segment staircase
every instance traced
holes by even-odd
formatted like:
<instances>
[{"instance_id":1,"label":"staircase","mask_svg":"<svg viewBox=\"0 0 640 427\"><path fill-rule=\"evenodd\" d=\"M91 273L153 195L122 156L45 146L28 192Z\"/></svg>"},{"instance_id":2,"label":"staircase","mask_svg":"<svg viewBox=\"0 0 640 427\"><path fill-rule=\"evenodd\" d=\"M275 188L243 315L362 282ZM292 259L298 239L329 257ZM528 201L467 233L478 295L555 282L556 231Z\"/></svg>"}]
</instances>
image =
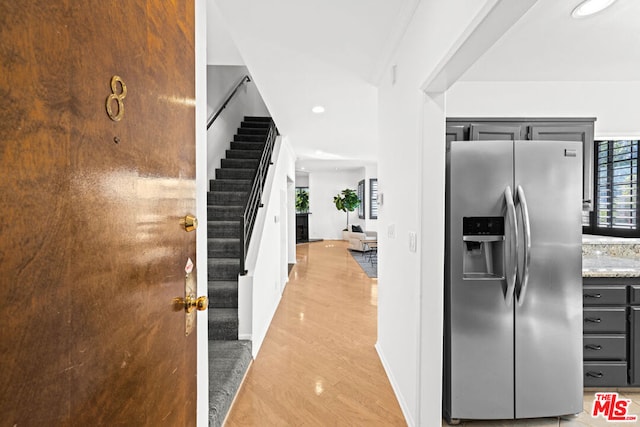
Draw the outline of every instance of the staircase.
<instances>
[{"instance_id":1,"label":"staircase","mask_svg":"<svg viewBox=\"0 0 640 427\"><path fill-rule=\"evenodd\" d=\"M263 152L272 121L270 117L245 117L226 154L225 158L221 160L221 167L215 171L215 179L211 180L207 203L208 219L208 286L209 308L208 312L209 348L209 375L210 401L209 420L211 426L218 426L222 424L251 360L251 342L238 340L238 277L244 267L244 227L242 218Z\"/></svg>"}]
</instances>

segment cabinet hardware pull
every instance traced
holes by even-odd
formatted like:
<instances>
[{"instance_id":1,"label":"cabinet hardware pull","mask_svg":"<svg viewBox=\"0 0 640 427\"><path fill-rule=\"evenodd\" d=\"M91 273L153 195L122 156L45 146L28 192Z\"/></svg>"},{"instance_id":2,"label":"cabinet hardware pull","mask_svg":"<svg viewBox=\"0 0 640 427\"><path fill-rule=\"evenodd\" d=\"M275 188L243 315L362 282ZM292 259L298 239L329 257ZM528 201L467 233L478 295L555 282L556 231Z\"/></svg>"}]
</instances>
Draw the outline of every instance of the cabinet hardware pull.
<instances>
[{"instance_id":1,"label":"cabinet hardware pull","mask_svg":"<svg viewBox=\"0 0 640 427\"><path fill-rule=\"evenodd\" d=\"M586 373L587 376L595 378L601 378L605 375L601 372L596 372L590 371Z\"/></svg>"},{"instance_id":2,"label":"cabinet hardware pull","mask_svg":"<svg viewBox=\"0 0 640 427\"><path fill-rule=\"evenodd\" d=\"M590 350L601 350L602 348L602 346L600 345L589 344L584 347Z\"/></svg>"},{"instance_id":3,"label":"cabinet hardware pull","mask_svg":"<svg viewBox=\"0 0 640 427\"><path fill-rule=\"evenodd\" d=\"M587 322L596 323L601 323L602 320L599 318L593 318L587 317L589 318L585 318L586 323Z\"/></svg>"},{"instance_id":4,"label":"cabinet hardware pull","mask_svg":"<svg viewBox=\"0 0 640 427\"><path fill-rule=\"evenodd\" d=\"M588 298L601 298L601 294L597 293L599 294L585 294L585 297Z\"/></svg>"}]
</instances>

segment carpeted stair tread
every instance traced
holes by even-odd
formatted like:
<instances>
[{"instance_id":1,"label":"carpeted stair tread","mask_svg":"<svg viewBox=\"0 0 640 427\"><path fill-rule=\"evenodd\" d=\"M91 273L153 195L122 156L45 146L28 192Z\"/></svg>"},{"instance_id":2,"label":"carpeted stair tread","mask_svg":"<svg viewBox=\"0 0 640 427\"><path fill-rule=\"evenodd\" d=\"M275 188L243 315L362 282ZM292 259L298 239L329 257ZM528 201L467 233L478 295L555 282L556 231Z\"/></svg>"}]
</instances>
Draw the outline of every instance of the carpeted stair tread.
<instances>
[{"instance_id":1,"label":"carpeted stair tread","mask_svg":"<svg viewBox=\"0 0 640 427\"><path fill-rule=\"evenodd\" d=\"M263 129L265 129L265 133L268 129L270 125L270 121L262 121L264 122L256 121L242 121L241 124L241 128Z\"/></svg>"},{"instance_id":2,"label":"carpeted stair tread","mask_svg":"<svg viewBox=\"0 0 640 427\"><path fill-rule=\"evenodd\" d=\"M232 141L230 144L230 148L236 150L234 149L243 150L254 150L261 151L264 147L265 143L263 142L256 142L236 141Z\"/></svg>"},{"instance_id":3,"label":"carpeted stair tread","mask_svg":"<svg viewBox=\"0 0 640 427\"><path fill-rule=\"evenodd\" d=\"M252 360L250 341L241 340L231 341L224 341L210 340L209 346L209 427L221 427Z\"/></svg>"},{"instance_id":4,"label":"carpeted stair tread","mask_svg":"<svg viewBox=\"0 0 640 427\"><path fill-rule=\"evenodd\" d=\"M250 169L257 169L259 163L259 159L221 159L221 164L222 168Z\"/></svg>"},{"instance_id":5,"label":"carpeted stair tread","mask_svg":"<svg viewBox=\"0 0 640 427\"><path fill-rule=\"evenodd\" d=\"M207 205L240 205L244 206L246 202L249 192L247 191L212 191L207 193Z\"/></svg>"},{"instance_id":6,"label":"carpeted stair tread","mask_svg":"<svg viewBox=\"0 0 640 427\"><path fill-rule=\"evenodd\" d=\"M252 181L248 179L244 179L240 180L236 179L218 179L210 181L210 187L211 191L251 191Z\"/></svg>"},{"instance_id":7,"label":"carpeted stair tread","mask_svg":"<svg viewBox=\"0 0 640 427\"><path fill-rule=\"evenodd\" d=\"M237 220L239 221L243 214L245 209L244 206L232 205L208 205L207 208L207 212L208 218L218 220Z\"/></svg>"},{"instance_id":8,"label":"carpeted stair tread","mask_svg":"<svg viewBox=\"0 0 640 427\"><path fill-rule=\"evenodd\" d=\"M262 143L264 144L266 137L266 135L251 135L235 134L233 138L234 143L235 142L253 142Z\"/></svg>"},{"instance_id":9,"label":"carpeted stair tread","mask_svg":"<svg viewBox=\"0 0 640 427\"><path fill-rule=\"evenodd\" d=\"M208 281L208 288L209 308L238 308L238 282L229 280L225 281L220 280L218 281Z\"/></svg>"},{"instance_id":10,"label":"carpeted stair tread","mask_svg":"<svg viewBox=\"0 0 640 427\"><path fill-rule=\"evenodd\" d=\"M260 159L262 152L258 150L252 150L234 149L230 149L225 152L227 159Z\"/></svg>"},{"instance_id":11,"label":"carpeted stair tread","mask_svg":"<svg viewBox=\"0 0 640 427\"><path fill-rule=\"evenodd\" d=\"M217 168L215 172L216 179L229 179L252 180L256 172L255 169L235 168Z\"/></svg>"},{"instance_id":12,"label":"carpeted stair tread","mask_svg":"<svg viewBox=\"0 0 640 427\"><path fill-rule=\"evenodd\" d=\"M248 127L242 127L238 129L237 134L242 135L256 135L266 137L266 136L268 132L268 127L250 127L246 126Z\"/></svg>"},{"instance_id":13,"label":"carpeted stair tread","mask_svg":"<svg viewBox=\"0 0 640 427\"><path fill-rule=\"evenodd\" d=\"M272 120L272 118L268 116L245 116L244 119L244 121L250 122L248 121L255 122L265 122L270 123Z\"/></svg>"}]
</instances>

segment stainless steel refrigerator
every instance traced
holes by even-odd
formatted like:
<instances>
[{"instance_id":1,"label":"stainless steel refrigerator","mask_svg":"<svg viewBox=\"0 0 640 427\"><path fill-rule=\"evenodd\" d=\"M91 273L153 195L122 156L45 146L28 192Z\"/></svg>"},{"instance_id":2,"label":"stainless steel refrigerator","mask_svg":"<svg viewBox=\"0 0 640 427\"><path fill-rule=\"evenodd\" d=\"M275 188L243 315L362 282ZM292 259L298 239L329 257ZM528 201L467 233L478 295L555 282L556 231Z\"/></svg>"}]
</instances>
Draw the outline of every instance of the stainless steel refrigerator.
<instances>
[{"instance_id":1,"label":"stainless steel refrigerator","mask_svg":"<svg viewBox=\"0 0 640 427\"><path fill-rule=\"evenodd\" d=\"M582 205L582 148L579 142L547 141L453 141L447 145L445 301L445 319L443 409L445 418L450 422L462 419L514 419L561 416L580 413L583 408L582 345L581 211Z\"/></svg>"}]
</instances>

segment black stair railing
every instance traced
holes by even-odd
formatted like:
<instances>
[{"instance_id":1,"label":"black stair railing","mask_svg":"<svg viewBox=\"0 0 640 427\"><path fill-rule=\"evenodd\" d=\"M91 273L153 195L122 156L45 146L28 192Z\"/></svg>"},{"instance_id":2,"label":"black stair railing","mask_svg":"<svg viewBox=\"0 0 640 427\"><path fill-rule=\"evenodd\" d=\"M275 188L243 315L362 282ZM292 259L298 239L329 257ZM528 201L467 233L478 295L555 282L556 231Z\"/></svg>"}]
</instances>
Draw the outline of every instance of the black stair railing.
<instances>
[{"instance_id":1,"label":"black stair railing","mask_svg":"<svg viewBox=\"0 0 640 427\"><path fill-rule=\"evenodd\" d=\"M276 137L278 133L275 124L271 120L267 136L266 141L247 201L244 212L240 219L241 222L240 227L240 274L244 275L248 273L245 267L246 257L253 229L259 208L262 208L262 196L265 182L270 164Z\"/></svg>"},{"instance_id":2,"label":"black stair railing","mask_svg":"<svg viewBox=\"0 0 640 427\"><path fill-rule=\"evenodd\" d=\"M251 82L251 79L249 75L244 75L241 79L236 85L230 93L224 102L218 110L208 119L207 124L207 131L213 123L226 107L238 90L243 84L247 82Z\"/></svg>"}]
</instances>

